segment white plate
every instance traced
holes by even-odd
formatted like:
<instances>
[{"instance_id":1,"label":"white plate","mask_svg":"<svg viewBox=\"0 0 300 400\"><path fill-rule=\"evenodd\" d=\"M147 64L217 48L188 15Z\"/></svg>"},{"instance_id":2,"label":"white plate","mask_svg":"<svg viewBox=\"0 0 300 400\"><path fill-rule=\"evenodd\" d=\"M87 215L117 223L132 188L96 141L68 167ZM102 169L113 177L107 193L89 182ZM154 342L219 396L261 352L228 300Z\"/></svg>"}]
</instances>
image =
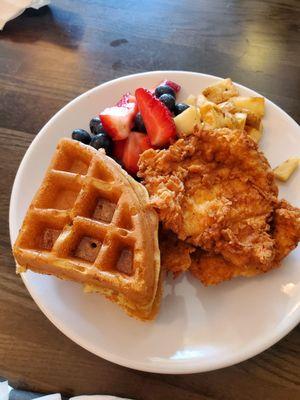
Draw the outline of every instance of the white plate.
<instances>
[{"instance_id":1,"label":"white plate","mask_svg":"<svg viewBox=\"0 0 300 400\"><path fill-rule=\"evenodd\" d=\"M235 364L255 355L268 348L289 332L300 320L300 272L299 267L300 253L298 248L285 260L282 267L263 276L249 279L236 279L214 287L205 288L188 274L174 281L170 278L166 283L160 314L154 323L142 323L128 317L116 306L97 294L84 294L80 285L28 272L22 276L28 290L39 307L55 326L75 342L95 354L118 364L140 370L163 373L186 373L207 371ZM151 87L166 77L182 84L181 99L192 93L197 94L203 88L221 78L189 72L163 71L138 74L125 77L103 84L78 97L56 114L45 126L31 144L19 168L12 191L10 209L10 227L11 241L14 242L28 206L41 181L59 138L70 135L74 128L88 128L89 120L105 107L114 104L124 93L140 86ZM267 99L266 104L265 131L261 145L273 167L290 156L300 155L300 138L298 125L283 111ZM280 195L300 207L300 175L299 170L280 190ZM258 95L253 91L238 85L242 95Z\"/></svg>"}]
</instances>

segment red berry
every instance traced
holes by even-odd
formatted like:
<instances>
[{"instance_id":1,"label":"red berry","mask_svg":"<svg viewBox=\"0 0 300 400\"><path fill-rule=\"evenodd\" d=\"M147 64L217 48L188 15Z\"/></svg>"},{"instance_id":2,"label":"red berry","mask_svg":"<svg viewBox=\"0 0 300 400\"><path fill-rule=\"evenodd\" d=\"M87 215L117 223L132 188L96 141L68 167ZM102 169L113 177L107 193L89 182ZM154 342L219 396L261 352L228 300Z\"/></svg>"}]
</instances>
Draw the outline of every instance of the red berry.
<instances>
[{"instance_id":1,"label":"red berry","mask_svg":"<svg viewBox=\"0 0 300 400\"><path fill-rule=\"evenodd\" d=\"M134 175L138 172L138 163L140 155L146 150L152 147L148 136L144 134L137 132L131 132L129 136L125 141L122 159L123 164L127 172Z\"/></svg>"},{"instance_id":2,"label":"red berry","mask_svg":"<svg viewBox=\"0 0 300 400\"><path fill-rule=\"evenodd\" d=\"M176 93L178 93L180 91L181 87L180 85L175 82L174 82L170 80L165 80L159 85L166 85L172 88L175 92Z\"/></svg>"},{"instance_id":3,"label":"red berry","mask_svg":"<svg viewBox=\"0 0 300 400\"><path fill-rule=\"evenodd\" d=\"M138 106L143 118L147 133L149 135L150 141L153 146L163 146L170 143L171 139L176 136L176 129L175 124L173 120L172 115L166 106L155 97L149 90L142 88L138 88L135 93L137 101Z\"/></svg>"},{"instance_id":4,"label":"red berry","mask_svg":"<svg viewBox=\"0 0 300 400\"><path fill-rule=\"evenodd\" d=\"M122 161L124 150L125 144L127 140L126 138L125 140L121 140L117 141L114 143L113 152L113 157L118 160L121 161Z\"/></svg>"},{"instance_id":5,"label":"red berry","mask_svg":"<svg viewBox=\"0 0 300 400\"><path fill-rule=\"evenodd\" d=\"M107 108L102 112L100 114L100 118L103 126L106 132L111 136L114 141L122 140L128 137L130 131L133 126L135 117L138 111L135 97L130 94L131 93L126 93L118 102L116 106L111 107Z\"/></svg>"},{"instance_id":6,"label":"red berry","mask_svg":"<svg viewBox=\"0 0 300 400\"><path fill-rule=\"evenodd\" d=\"M120 107L128 105L130 103L136 103L136 98L128 92L129 93L124 94L120 100L116 103L116 106Z\"/></svg>"}]
</instances>

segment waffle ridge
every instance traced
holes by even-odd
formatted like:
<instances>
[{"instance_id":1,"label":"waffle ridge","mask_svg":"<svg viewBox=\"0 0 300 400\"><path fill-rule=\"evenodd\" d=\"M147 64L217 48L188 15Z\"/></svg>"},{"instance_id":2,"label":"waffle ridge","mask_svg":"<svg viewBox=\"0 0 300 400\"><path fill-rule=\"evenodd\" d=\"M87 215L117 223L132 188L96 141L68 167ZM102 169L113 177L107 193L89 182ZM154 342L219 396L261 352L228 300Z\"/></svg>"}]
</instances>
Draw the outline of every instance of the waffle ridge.
<instances>
[{"instance_id":1,"label":"waffle ridge","mask_svg":"<svg viewBox=\"0 0 300 400\"><path fill-rule=\"evenodd\" d=\"M157 234L158 220L155 212L149 207L147 191L139 183L135 181L115 162L102 152L70 139L61 139L42 183L29 208L13 250L20 272L30 269L36 272L54 275L60 278L74 280L85 285L87 291L99 291L123 307L129 314L141 319L149 319L153 317L153 307L159 297L160 264Z\"/></svg>"}]
</instances>

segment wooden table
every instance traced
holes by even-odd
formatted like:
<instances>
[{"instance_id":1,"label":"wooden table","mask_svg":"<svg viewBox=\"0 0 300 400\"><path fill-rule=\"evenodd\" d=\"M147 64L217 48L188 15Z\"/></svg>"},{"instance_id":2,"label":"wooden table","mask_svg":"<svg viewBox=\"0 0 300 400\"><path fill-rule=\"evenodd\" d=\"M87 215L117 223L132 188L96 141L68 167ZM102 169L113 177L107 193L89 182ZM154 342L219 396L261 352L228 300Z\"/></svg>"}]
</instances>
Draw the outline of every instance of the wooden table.
<instances>
[{"instance_id":1,"label":"wooden table","mask_svg":"<svg viewBox=\"0 0 300 400\"><path fill-rule=\"evenodd\" d=\"M110 0L100 1L58 0L37 12L29 11L8 24L0 35L0 153L1 183L0 238L1 242L0 295L0 376L5 376L15 387L40 392L61 392L67 395L86 393L106 393L146 400L191 399L300 399L300 331L299 326L271 349L248 361L229 368L208 373L177 376L142 373L120 367L94 356L72 342L57 330L39 310L27 292L20 278L15 275L8 230L8 212L10 191L20 161L33 138L50 117L74 97L103 82L124 75L148 70L173 69L196 71L230 78L263 94L287 111L296 121L300 122L299 96L300 92L300 36L299 32L300 10L298 0L240 1L228 0L159 0L143 1Z\"/></svg>"}]
</instances>

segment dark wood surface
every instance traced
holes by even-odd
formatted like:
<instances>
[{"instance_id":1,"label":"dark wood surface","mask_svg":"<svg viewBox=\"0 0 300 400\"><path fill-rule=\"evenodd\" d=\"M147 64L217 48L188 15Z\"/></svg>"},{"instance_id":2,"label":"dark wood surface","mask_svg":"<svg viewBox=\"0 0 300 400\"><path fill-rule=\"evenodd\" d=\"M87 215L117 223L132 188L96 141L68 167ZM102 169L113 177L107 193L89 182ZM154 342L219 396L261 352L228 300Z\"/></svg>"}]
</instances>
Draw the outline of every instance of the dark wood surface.
<instances>
[{"instance_id":1,"label":"dark wood surface","mask_svg":"<svg viewBox=\"0 0 300 400\"><path fill-rule=\"evenodd\" d=\"M50 117L69 101L81 93L105 81L124 75L148 70L177 69L196 71L230 78L263 94L287 111L296 121L300 121L299 97L300 93L300 3L296 0L249 1L235 0L149 0L110 0L100 1L58 0L39 11L29 11L7 24L0 36L0 166L1 180L0 239L1 243L0 266L0 376L4 376L17 388L41 392L62 392L67 395L86 393L104 393L144 400L209 399L300 399L300 330L299 326L272 348L251 360L229 368L208 373L176 376L143 373L120 367L94 356L72 342L57 330L38 309L26 290L20 278L15 275L8 230L8 212L10 191L20 161L33 138Z\"/></svg>"}]
</instances>

